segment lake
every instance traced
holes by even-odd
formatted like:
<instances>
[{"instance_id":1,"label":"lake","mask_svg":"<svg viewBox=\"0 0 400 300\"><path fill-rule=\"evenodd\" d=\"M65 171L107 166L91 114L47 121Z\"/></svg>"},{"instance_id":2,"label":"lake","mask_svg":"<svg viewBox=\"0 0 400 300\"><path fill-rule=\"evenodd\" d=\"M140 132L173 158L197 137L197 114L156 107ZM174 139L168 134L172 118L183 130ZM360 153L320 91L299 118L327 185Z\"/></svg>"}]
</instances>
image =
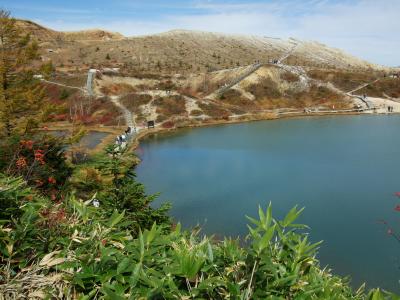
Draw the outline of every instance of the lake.
<instances>
[{"instance_id":1,"label":"lake","mask_svg":"<svg viewBox=\"0 0 400 300\"><path fill-rule=\"evenodd\" d=\"M388 228L380 222L384 220L400 233L400 213L393 209L400 201L393 193L400 191L400 116L341 116L337 117L316 117L257 122L179 130L173 133L159 134L143 140L137 152L142 162L137 168L138 180L145 184L148 193L162 193L154 205L169 201L174 205L170 214L186 228L201 224L204 233L220 236L245 236L247 232L245 215L257 217L258 204L265 208L271 200L274 218L281 219L293 206L306 207L299 221L310 226L311 241L324 241L318 254L322 266L328 265L335 274L352 276L352 286L357 287L364 281L369 287L378 286L400 293L400 243L387 233Z\"/></svg>"}]
</instances>

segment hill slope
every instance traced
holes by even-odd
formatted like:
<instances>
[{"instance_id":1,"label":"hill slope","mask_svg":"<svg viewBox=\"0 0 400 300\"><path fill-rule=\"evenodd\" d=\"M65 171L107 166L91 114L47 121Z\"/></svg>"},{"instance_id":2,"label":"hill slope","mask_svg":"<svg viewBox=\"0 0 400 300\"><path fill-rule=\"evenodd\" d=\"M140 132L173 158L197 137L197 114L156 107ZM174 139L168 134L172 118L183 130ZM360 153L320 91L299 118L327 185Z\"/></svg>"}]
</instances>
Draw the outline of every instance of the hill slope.
<instances>
[{"instance_id":1,"label":"hill slope","mask_svg":"<svg viewBox=\"0 0 400 300\"><path fill-rule=\"evenodd\" d=\"M65 105L65 114L54 116L54 120L78 120L93 124L113 125L135 123L144 129L147 120L155 120L157 125L167 127L240 120L259 119L306 113L344 113L361 111L372 112L375 108L383 112L388 104L400 112L400 104L396 102L400 94L399 79L390 76L389 69L363 61L341 51L316 42L255 36L229 35L196 31L176 30L154 35L127 38L118 34L95 30L65 33L47 29L31 22L18 21L40 42L42 61L52 60L58 72L45 84L53 102ZM98 69L93 87L96 102L84 94L88 68ZM105 67L120 67L119 73L111 69ZM359 95L379 98L367 100ZM350 93L359 92L355 96Z\"/></svg>"},{"instance_id":2,"label":"hill slope","mask_svg":"<svg viewBox=\"0 0 400 300\"><path fill-rule=\"evenodd\" d=\"M22 28L24 32L29 33L41 43L45 43L56 44L60 42L73 41L85 41L87 40L92 41L111 40L115 40L122 39L125 37L119 33L110 32L99 29L85 30L80 31L64 32L57 31L50 29L28 20L17 20L17 25Z\"/></svg>"},{"instance_id":3,"label":"hill slope","mask_svg":"<svg viewBox=\"0 0 400 300\"><path fill-rule=\"evenodd\" d=\"M101 30L91 30L75 32L58 32L41 26L29 21L18 21L19 25L36 37L43 47L43 60L51 60L57 65L82 69L94 66L124 66L129 70L166 72L177 71L190 73L202 71L212 71L248 65L258 61L263 63L273 60L284 60L287 64L326 68L353 69L381 69L381 67L356 58L338 49L331 48L318 42L302 41L290 38L286 40L277 38L254 36L232 35L205 32L181 30L175 30L159 34L126 38L118 33L113 33ZM55 50L50 53L46 52L45 48Z\"/></svg>"}]
</instances>

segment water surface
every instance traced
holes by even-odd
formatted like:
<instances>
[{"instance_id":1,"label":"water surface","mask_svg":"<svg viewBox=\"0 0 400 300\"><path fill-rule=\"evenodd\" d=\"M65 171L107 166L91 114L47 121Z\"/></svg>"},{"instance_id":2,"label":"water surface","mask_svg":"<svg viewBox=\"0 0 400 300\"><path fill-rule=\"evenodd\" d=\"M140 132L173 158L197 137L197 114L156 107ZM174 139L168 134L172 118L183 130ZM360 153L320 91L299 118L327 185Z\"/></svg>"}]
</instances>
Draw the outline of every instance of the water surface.
<instances>
[{"instance_id":1,"label":"water surface","mask_svg":"<svg viewBox=\"0 0 400 300\"><path fill-rule=\"evenodd\" d=\"M387 234L387 229L378 221L383 219L400 229L400 213L393 209L400 201L393 194L400 189L400 140L399 136L400 116L348 116L339 117L308 118L267 121L182 130L172 134L163 134L151 137L142 142L138 152L143 161L137 168L138 179L145 184L149 193L162 192L155 206L167 200L174 204L170 214L187 228L198 224L202 225L204 232L218 235L243 236L247 234L245 215L256 216L258 204L265 207L272 200L274 217L281 218L296 204L306 208L300 221L311 226L310 234L313 241L324 240L318 255L323 266L328 265L336 274L349 275L353 278L352 283L355 287L366 281L369 286L380 286L400 293L400 244Z\"/></svg>"}]
</instances>

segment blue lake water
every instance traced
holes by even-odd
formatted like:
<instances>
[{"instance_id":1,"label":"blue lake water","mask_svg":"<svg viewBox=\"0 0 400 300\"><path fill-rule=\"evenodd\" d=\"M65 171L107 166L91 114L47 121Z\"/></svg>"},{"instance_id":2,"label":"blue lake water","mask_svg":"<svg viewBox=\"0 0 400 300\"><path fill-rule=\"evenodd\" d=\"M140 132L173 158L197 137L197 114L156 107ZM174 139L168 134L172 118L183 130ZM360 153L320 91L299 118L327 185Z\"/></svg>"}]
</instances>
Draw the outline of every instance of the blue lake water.
<instances>
[{"instance_id":1,"label":"blue lake water","mask_svg":"<svg viewBox=\"0 0 400 300\"><path fill-rule=\"evenodd\" d=\"M310 236L313 241L324 240L318 254L322 266L328 265L335 274L352 276L352 286L357 287L364 281L369 287L378 286L400 293L400 243L387 233L387 228L379 222L384 220L400 233L400 213L393 209L400 201L394 195L400 188L400 116L345 116L332 117L287 119L180 130L174 133L160 134L148 138L142 142L137 152L143 161L137 168L138 179L145 184L148 193L162 193L154 205L169 201L174 205L170 214L187 228L200 224L204 232L218 235L245 236L247 232L245 215L256 217L259 204L265 207L272 201L274 218L282 218L295 204L306 208L300 220L311 227Z\"/></svg>"}]
</instances>

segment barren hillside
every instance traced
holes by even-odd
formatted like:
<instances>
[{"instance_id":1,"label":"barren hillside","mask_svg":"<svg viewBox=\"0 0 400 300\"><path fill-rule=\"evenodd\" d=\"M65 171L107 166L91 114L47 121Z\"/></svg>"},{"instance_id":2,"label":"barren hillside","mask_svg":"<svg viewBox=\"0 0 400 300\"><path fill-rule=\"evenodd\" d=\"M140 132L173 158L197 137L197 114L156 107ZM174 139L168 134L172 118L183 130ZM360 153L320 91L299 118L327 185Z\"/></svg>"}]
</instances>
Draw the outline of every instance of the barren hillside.
<instances>
[{"instance_id":1,"label":"barren hillside","mask_svg":"<svg viewBox=\"0 0 400 300\"><path fill-rule=\"evenodd\" d=\"M99 29L65 32L56 31L45 27L31 21L27 20L17 20L17 24L23 31L23 32L31 34L35 38L36 38L40 45L45 45L62 46L64 42L85 41L96 41L94 42L109 40L117 40L122 39L125 37L119 33L110 32Z\"/></svg>"},{"instance_id":2,"label":"barren hillside","mask_svg":"<svg viewBox=\"0 0 400 300\"><path fill-rule=\"evenodd\" d=\"M119 34L100 30L91 30L75 32L58 32L41 26L29 21L19 21L20 26L37 38L41 44L43 60L52 60L57 67L87 69L88 67L111 66L122 66L129 72L141 72L146 71L168 73L175 72L190 73L219 70L249 65L255 62L265 63L274 60L283 60L290 65L300 65L310 67L348 69L381 69L381 67L356 58L340 50L315 42L256 36L230 35L205 32L179 30L153 35L126 38Z\"/></svg>"},{"instance_id":3,"label":"barren hillside","mask_svg":"<svg viewBox=\"0 0 400 300\"><path fill-rule=\"evenodd\" d=\"M204 32L177 30L154 35L126 38L119 34L98 30L91 30L67 33L50 30L31 22L19 21L20 26L39 40L42 61L52 61L57 71L43 82L53 103L60 105L60 113L50 117L55 121L67 121L106 125L134 124L143 128L148 120L156 121L156 126L169 127L201 124L205 123L268 118L294 114L313 113L351 113L364 111L368 113L384 110L387 105L395 106L400 112L400 106L397 102L400 94L400 85L395 70L368 63L338 50L316 42L255 36L229 35ZM97 69L92 88L94 93L89 98L86 86L86 73L91 68ZM368 101L365 96L372 97Z\"/></svg>"}]
</instances>

